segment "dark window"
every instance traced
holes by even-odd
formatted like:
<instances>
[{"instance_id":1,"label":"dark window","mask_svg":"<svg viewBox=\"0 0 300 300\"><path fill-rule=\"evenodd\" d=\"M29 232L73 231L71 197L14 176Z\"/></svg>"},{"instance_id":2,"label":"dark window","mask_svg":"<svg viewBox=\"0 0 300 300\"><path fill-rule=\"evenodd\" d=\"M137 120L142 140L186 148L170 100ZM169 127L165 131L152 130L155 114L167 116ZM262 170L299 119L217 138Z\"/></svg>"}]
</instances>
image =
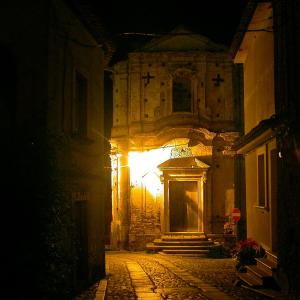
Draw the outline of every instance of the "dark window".
<instances>
[{"instance_id":1,"label":"dark window","mask_svg":"<svg viewBox=\"0 0 300 300\"><path fill-rule=\"evenodd\" d=\"M76 72L75 79L75 93L73 109L73 133L80 136L86 136L87 132L87 80L83 75L78 72Z\"/></svg>"},{"instance_id":2,"label":"dark window","mask_svg":"<svg viewBox=\"0 0 300 300\"><path fill-rule=\"evenodd\" d=\"M183 77L175 77L173 80L173 112L191 112L191 82L189 78Z\"/></svg>"},{"instance_id":3,"label":"dark window","mask_svg":"<svg viewBox=\"0 0 300 300\"><path fill-rule=\"evenodd\" d=\"M265 185L266 181L265 180L265 158L264 154L259 154L257 160L258 158L258 165L257 163L258 171L258 206L264 207L266 203L265 190L266 192Z\"/></svg>"}]
</instances>

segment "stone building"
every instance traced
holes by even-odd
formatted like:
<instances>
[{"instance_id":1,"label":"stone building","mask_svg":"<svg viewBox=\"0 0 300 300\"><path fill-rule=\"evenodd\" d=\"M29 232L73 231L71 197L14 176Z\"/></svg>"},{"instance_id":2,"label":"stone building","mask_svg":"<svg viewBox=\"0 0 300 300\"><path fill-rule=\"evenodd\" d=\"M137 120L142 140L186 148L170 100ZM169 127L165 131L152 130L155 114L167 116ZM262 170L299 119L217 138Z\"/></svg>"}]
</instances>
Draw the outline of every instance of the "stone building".
<instances>
[{"instance_id":1,"label":"stone building","mask_svg":"<svg viewBox=\"0 0 300 300\"><path fill-rule=\"evenodd\" d=\"M247 217L247 237L254 238L267 253L267 259L271 258L272 274L281 289L290 294L299 296L299 225L299 184L300 180L299 137L299 72L295 63L299 61L299 50L300 24L297 16L300 10L299 1L249 1L231 48L235 63L243 64L244 76L244 134L236 143L235 148L240 167L236 176L241 176L240 184L237 188L244 197L245 201L242 212Z\"/></svg>"},{"instance_id":2,"label":"stone building","mask_svg":"<svg viewBox=\"0 0 300 300\"><path fill-rule=\"evenodd\" d=\"M248 27L249 32L246 33L235 56L235 63L242 63L244 67L244 137L239 142L237 153L245 155L246 189L247 234L257 240L267 249L277 251L277 219L275 218L277 209L276 182L275 171L276 173L277 157L276 138L273 130L275 110L274 69L274 45L272 13L272 7L270 3L267 2L259 4ZM258 32L259 28L264 28L266 31Z\"/></svg>"},{"instance_id":3,"label":"stone building","mask_svg":"<svg viewBox=\"0 0 300 300\"><path fill-rule=\"evenodd\" d=\"M104 223L103 118L103 70L111 55L111 47L100 23L89 10L88 6L72 4L73 1L48 0L50 1L11 1L3 6L0 13L1 32L0 36L2 73L1 78L1 124L5 130L4 138L6 147L4 170L6 174L5 184L7 224L14 223L7 237L6 245L10 252L7 256L13 255L5 274L11 283L20 287L22 299L71 299L74 293L104 275Z\"/></svg>"},{"instance_id":4,"label":"stone building","mask_svg":"<svg viewBox=\"0 0 300 300\"><path fill-rule=\"evenodd\" d=\"M193 33L181 26L168 34L153 40L142 48L130 53L127 60L116 63L113 68L113 125L111 134L112 186L112 209L111 244L113 248L144 249L146 243L166 232L177 232L194 231L210 233L223 233L224 217L230 214L235 202L234 179L234 160L230 148L238 136L240 125L239 111L241 98L240 92L239 69L234 66L225 47L217 44L202 36Z\"/></svg>"}]
</instances>

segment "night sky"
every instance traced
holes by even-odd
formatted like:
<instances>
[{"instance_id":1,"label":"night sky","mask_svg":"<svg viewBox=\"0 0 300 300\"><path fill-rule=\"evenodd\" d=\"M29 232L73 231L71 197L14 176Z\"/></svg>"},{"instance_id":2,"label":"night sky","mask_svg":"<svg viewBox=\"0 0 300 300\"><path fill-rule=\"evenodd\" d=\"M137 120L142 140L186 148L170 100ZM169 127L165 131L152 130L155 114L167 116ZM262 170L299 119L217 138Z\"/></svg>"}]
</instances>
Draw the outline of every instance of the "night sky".
<instances>
[{"instance_id":1,"label":"night sky","mask_svg":"<svg viewBox=\"0 0 300 300\"><path fill-rule=\"evenodd\" d=\"M196 0L188 0L172 1L168 0L154 1L145 0L135 1L113 1L105 2L98 0L89 0L94 8L94 12L98 15L108 31L113 34L118 43L126 42L130 38L118 35L125 32L150 33L161 34L169 32L179 25L184 25L191 30L202 35L206 36L216 42L225 44L229 46L239 23L241 15L247 0L218 0L212 1Z\"/></svg>"}]
</instances>

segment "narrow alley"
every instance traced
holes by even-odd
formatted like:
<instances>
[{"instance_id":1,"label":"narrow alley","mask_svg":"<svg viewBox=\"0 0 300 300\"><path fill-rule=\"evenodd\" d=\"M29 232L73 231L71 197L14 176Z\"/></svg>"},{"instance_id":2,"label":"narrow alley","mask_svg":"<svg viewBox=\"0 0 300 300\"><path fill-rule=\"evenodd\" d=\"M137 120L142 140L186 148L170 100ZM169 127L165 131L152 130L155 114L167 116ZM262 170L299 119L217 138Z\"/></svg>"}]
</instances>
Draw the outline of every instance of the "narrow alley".
<instances>
[{"instance_id":1,"label":"narrow alley","mask_svg":"<svg viewBox=\"0 0 300 300\"><path fill-rule=\"evenodd\" d=\"M106 254L106 286L103 292L107 300L118 299L216 299L220 300L239 299L251 300L253 299L262 300L267 298L258 295L235 284L236 279L235 266L235 261L229 258L225 259L215 259L187 256L183 256L156 254L149 254L142 252L108 251Z\"/></svg>"},{"instance_id":2,"label":"narrow alley","mask_svg":"<svg viewBox=\"0 0 300 300\"><path fill-rule=\"evenodd\" d=\"M300 17L300 0L182 1L110 1L88 0L3 1L0 11L0 60L1 71L0 90L0 120L2 131L3 150L1 203L3 236L1 240L4 253L0 271L5 281L1 294L3 299L44 300L208 299L213 300L300 300Z\"/></svg>"}]
</instances>

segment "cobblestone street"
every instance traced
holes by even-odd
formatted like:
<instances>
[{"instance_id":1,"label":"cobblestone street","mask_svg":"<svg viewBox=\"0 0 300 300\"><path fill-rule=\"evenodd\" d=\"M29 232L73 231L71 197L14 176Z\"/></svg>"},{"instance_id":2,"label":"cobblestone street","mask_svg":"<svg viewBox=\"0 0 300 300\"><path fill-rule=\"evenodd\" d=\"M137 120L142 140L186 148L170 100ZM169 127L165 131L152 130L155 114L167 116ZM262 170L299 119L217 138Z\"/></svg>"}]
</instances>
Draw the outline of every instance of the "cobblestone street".
<instances>
[{"instance_id":1,"label":"cobblestone street","mask_svg":"<svg viewBox=\"0 0 300 300\"><path fill-rule=\"evenodd\" d=\"M107 278L106 299L110 300L115 299L206 299L225 300L229 299L262 300L266 298L234 285L236 279L235 272L235 261L232 259L213 259L197 257L155 254L148 254L144 252L122 252L108 251L106 254L106 270Z\"/></svg>"}]
</instances>

